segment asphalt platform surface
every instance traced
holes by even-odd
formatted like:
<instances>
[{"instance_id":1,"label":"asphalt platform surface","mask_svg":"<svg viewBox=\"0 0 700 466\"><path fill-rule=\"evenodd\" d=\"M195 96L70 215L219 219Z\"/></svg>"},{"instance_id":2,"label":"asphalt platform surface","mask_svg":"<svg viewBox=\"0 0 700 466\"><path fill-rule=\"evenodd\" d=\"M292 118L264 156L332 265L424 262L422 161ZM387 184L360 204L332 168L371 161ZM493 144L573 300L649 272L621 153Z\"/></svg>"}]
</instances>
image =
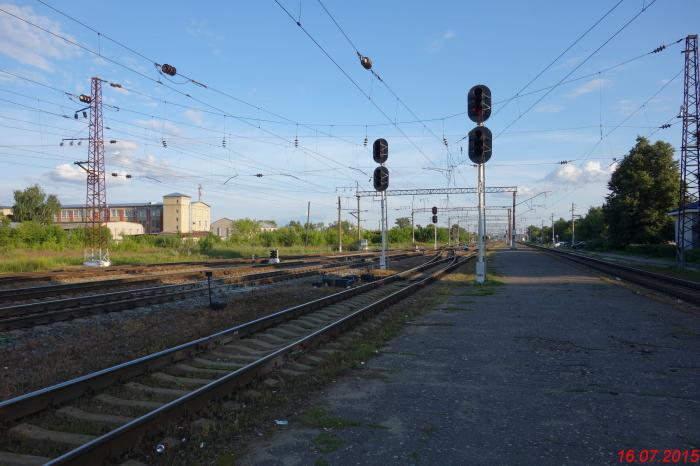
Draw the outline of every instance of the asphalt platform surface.
<instances>
[{"instance_id":1,"label":"asphalt platform surface","mask_svg":"<svg viewBox=\"0 0 700 466\"><path fill-rule=\"evenodd\" d=\"M596 272L540 252L524 249L498 251L490 265L505 284L493 287L494 294L479 295L473 287L465 286L405 329L374 358L309 401L309 407L320 407L351 426L333 429L308 428L292 420L269 438L256 440L237 464L254 465L593 465L620 464L617 451L650 449L663 450L700 448L700 313L675 300L649 297L648 292L603 278Z\"/></svg>"}]
</instances>

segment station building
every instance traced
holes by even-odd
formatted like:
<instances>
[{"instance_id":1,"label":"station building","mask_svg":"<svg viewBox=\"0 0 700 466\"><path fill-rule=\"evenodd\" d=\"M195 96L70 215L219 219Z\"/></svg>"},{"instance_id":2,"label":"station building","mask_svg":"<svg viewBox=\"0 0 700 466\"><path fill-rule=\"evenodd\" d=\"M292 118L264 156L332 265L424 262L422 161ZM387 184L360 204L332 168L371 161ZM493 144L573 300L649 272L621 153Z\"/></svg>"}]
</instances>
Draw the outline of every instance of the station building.
<instances>
[{"instance_id":1,"label":"station building","mask_svg":"<svg viewBox=\"0 0 700 466\"><path fill-rule=\"evenodd\" d=\"M112 231L113 237L117 238L125 234L181 234L195 237L204 235L210 231L211 210L209 205L200 201L192 202L190 196L180 193L173 193L163 196L163 203L108 203L107 225ZM66 229L78 228L84 225L85 219L85 206L81 204L69 205L62 205L59 214L56 219L56 223Z\"/></svg>"},{"instance_id":2,"label":"station building","mask_svg":"<svg viewBox=\"0 0 700 466\"><path fill-rule=\"evenodd\" d=\"M700 248L700 201L696 201L686 206L686 212L690 217L691 227L691 231L685 231L683 240L685 248ZM667 214L674 218L675 227L674 234L674 238L678 238L680 224L680 217L679 212L680 208L677 208Z\"/></svg>"}]
</instances>

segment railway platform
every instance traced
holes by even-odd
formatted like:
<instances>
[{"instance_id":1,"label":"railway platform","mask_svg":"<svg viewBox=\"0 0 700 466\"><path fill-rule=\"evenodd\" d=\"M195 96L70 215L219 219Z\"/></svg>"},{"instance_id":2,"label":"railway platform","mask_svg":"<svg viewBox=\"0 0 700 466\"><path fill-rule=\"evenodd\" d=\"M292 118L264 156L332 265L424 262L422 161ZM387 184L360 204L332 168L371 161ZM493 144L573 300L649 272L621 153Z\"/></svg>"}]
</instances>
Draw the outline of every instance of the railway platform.
<instances>
[{"instance_id":1,"label":"railway platform","mask_svg":"<svg viewBox=\"0 0 700 466\"><path fill-rule=\"evenodd\" d=\"M619 451L658 451L656 463L669 451L691 452L700 447L700 314L695 307L612 279L579 265L530 249L522 248L516 251L500 250L493 255L489 269L504 283L481 291L470 285L459 288L440 304L409 325L374 358L309 401L309 406L324 410L344 427L331 429L305 427L292 421L269 438L256 440L236 464L254 465L293 464L372 465L594 465L621 464Z\"/></svg>"}]
</instances>

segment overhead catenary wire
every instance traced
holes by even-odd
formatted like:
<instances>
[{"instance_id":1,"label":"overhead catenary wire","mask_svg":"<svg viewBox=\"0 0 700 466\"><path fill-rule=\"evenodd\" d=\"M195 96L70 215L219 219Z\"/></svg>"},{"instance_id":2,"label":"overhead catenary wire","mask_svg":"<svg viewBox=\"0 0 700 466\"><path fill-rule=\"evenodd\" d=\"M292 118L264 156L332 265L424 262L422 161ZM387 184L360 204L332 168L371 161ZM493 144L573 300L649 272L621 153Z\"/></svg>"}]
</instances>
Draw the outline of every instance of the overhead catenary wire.
<instances>
[{"instance_id":1,"label":"overhead catenary wire","mask_svg":"<svg viewBox=\"0 0 700 466\"><path fill-rule=\"evenodd\" d=\"M634 15L619 28L599 46L594 51L589 54L578 64L561 79L555 84L555 86L548 90L525 110L515 118L495 135L494 134L494 139L498 137L533 109L564 81L568 78L587 62L638 18L640 16L656 3L658 0L651 0L649 4L645 5L641 10Z\"/></svg>"},{"instance_id":2,"label":"overhead catenary wire","mask_svg":"<svg viewBox=\"0 0 700 466\"><path fill-rule=\"evenodd\" d=\"M273 0L306 35L353 85L358 91L367 98L370 102L389 122L393 122L393 127L432 165L436 165L397 124L374 100L340 65L330 54L308 31L301 23L302 22L296 20L291 13L277 0Z\"/></svg>"}]
</instances>

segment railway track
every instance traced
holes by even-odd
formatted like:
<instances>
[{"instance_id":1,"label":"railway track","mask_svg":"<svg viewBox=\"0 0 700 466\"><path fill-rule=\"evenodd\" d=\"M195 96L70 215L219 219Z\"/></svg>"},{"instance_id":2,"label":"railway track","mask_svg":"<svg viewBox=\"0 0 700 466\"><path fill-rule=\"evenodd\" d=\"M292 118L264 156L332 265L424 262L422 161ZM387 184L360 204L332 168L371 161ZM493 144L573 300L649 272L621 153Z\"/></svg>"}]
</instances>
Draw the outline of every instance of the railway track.
<instances>
[{"instance_id":1,"label":"railway track","mask_svg":"<svg viewBox=\"0 0 700 466\"><path fill-rule=\"evenodd\" d=\"M303 366L299 361L308 350L327 342L474 257L442 257L438 254L424 264L394 275L280 311L269 315L169 349L2 402L0 406L0 421L4 428L0 463L10 466L47 465L98 465L118 458L145 438L153 438L184 417L190 417L211 402L235 395L238 390L271 371L282 368L292 373Z\"/></svg>"},{"instance_id":2,"label":"railway track","mask_svg":"<svg viewBox=\"0 0 700 466\"><path fill-rule=\"evenodd\" d=\"M658 291L694 304L700 304L700 283L682 279L662 274L606 261L581 254L554 249L523 243L529 247L588 266L605 273L654 290Z\"/></svg>"},{"instance_id":3,"label":"railway track","mask_svg":"<svg viewBox=\"0 0 700 466\"><path fill-rule=\"evenodd\" d=\"M129 276L155 274L162 272L183 273L200 271L204 268L223 268L252 266L260 264L260 260L246 259L223 259L219 260L176 262L157 264L147 264L135 266L115 266L99 270L82 268L77 266L70 269L58 269L47 272L30 272L14 274L0 274L0 287L15 287L20 283L49 282L61 279L87 278L92 279L96 277L105 280L124 275ZM353 253L320 255L299 255L285 256L285 264L291 261L328 260L341 260L345 258L353 258L370 257L377 254L372 252L355 252Z\"/></svg>"},{"instance_id":4,"label":"railway track","mask_svg":"<svg viewBox=\"0 0 700 466\"><path fill-rule=\"evenodd\" d=\"M5 331L42 325L93 315L164 303L203 295L207 293L207 282L201 280L183 284L154 286L103 293L17 304L0 307L0 331ZM360 261L337 261L244 274L236 277L215 279L213 288L234 285L253 285L265 283L271 283L313 275L323 271L328 271L355 266L363 265L365 258ZM32 292L37 288L38 296L45 296L49 291L64 292L64 286L56 285L52 287L36 287L17 290L19 297L35 296ZM95 283L88 282L82 284L82 288L74 287L69 290L95 290ZM408 256L408 254L397 254L392 257L398 259ZM120 282L114 285L125 285Z\"/></svg>"}]
</instances>

